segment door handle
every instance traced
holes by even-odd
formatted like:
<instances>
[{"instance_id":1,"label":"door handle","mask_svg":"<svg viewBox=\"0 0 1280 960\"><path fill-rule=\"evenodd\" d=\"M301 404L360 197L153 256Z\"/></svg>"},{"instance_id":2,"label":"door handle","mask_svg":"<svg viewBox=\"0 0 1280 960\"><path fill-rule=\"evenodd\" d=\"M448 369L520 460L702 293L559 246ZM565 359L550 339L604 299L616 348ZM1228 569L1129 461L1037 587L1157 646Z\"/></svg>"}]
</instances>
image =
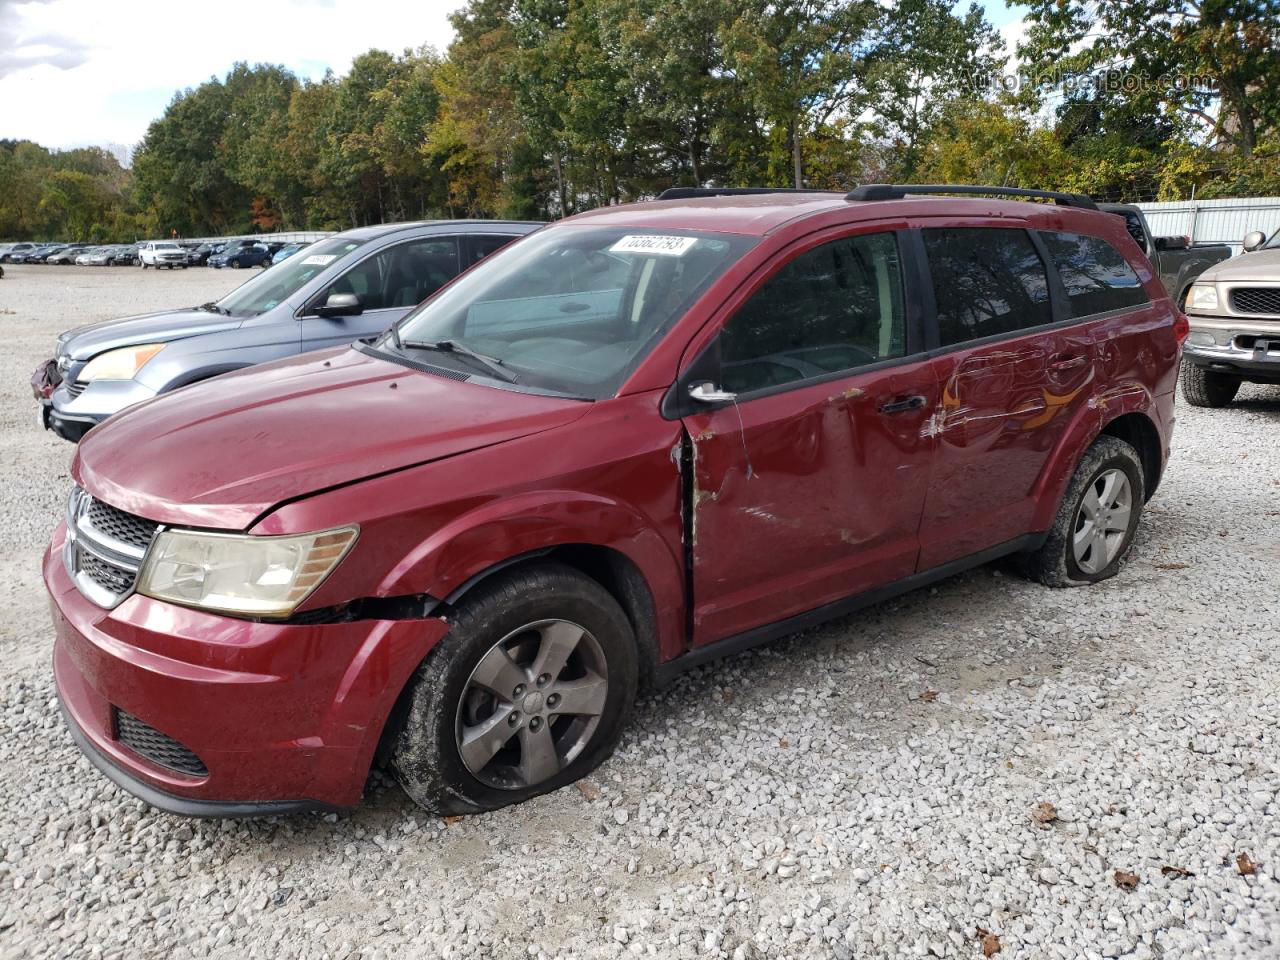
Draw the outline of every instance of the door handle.
<instances>
[{"instance_id":1,"label":"door handle","mask_svg":"<svg viewBox=\"0 0 1280 960\"><path fill-rule=\"evenodd\" d=\"M920 395L911 395L913 396L900 397L885 403L879 407L879 412L883 414L894 414L923 408L927 402L927 398Z\"/></svg>"},{"instance_id":2,"label":"door handle","mask_svg":"<svg viewBox=\"0 0 1280 960\"><path fill-rule=\"evenodd\" d=\"M1087 357L1078 354L1077 356L1067 357L1051 362L1049 366L1051 370L1059 371L1063 371L1075 369L1082 367L1088 362Z\"/></svg>"}]
</instances>

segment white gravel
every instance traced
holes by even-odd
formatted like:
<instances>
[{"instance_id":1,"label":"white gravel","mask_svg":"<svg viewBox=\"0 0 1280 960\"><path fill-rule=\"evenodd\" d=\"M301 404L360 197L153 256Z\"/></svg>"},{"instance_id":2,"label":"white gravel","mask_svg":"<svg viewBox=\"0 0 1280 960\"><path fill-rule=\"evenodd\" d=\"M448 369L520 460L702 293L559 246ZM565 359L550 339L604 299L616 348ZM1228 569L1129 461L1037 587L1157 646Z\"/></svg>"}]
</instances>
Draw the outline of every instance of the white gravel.
<instances>
[{"instance_id":1,"label":"white gravel","mask_svg":"<svg viewBox=\"0 0 1280 960\"><path fill-rule=\"evenodd\" d=\"M14 267L0 283L0 321L11 334L0 377L0 445L8 475L0 502L0 577L10 614L0 626L0 957L234 958L976 957L998 945L998 958L1280 957L1280 389L1248 387L1227 411L1179 410L1174 462L1143 523L1132 560L1116 579L1092 588L1055 592L987 568L683 678L672 690L642 699L620 752L584 786L494 814L447 824L426 816L378 777L353 814L203 823L157 814L113 787L78 756L55 710L49 670L50 636L37 561L63 500L70 446L40 433L25 380L60 329L76 321L213 297L241 279L240 275Z\"/></svg>"}]
</instances>

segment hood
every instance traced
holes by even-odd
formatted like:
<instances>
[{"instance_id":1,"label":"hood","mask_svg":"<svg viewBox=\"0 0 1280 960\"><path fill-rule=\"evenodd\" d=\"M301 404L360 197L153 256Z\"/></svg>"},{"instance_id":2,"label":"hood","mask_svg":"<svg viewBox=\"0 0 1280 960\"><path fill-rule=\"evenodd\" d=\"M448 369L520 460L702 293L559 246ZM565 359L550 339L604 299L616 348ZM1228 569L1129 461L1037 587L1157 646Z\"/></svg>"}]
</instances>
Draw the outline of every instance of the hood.
<instances>
[{"instance_id":1,"label":"hood","mask_svg":"<svg viewBox=\"0 0 1280 960\"><path fill-rule=\"evenodd\" d=\"M121 509L162 522L243 530L277 504L308 494L554 428L580 418L591 405L580 401L521 393L422 373L348 348L306 354L229 374L141 403L95 427L80 443L72 469L73 477L92 494Z\"/></svg>"},{"instance_id":2,"label":"hood","mask_svg":"<svg viewBox=\"0 0 1280 960\"><path fill-rule=\"evenodd\" d=\"M246 318L232 317L191 308L160 312L98 322L72 329L59 337L59 352L69 354L74 360L84 360L110 349L154 342L165 342L239 327Z\"/></svg>"},{"instance_id":3,"label":"hood","mask_svg":"<svg viewBox=\"0 0 1280 960\"><path fill-rule=\"evenodd\" d=\"M1200 275L1199 280L1213 282L1235 282L1243 280L1258 281L1280 281L1280 249L1268 249L1243 254L1217 264Z\"/></svg>"}]
</instances>

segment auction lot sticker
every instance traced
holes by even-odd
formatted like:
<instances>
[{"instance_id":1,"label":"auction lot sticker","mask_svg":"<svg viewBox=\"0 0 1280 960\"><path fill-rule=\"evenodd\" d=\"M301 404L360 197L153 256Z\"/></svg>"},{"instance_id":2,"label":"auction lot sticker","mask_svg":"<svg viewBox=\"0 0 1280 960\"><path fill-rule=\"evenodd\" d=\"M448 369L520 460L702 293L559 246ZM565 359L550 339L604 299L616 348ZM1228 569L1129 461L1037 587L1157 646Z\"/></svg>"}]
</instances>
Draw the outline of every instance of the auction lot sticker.
<instances>
[{"instance_id":1,"label":"auction lot sticker","mask_svg":"<svg viewBox=\"0 0 1280 960\"><path fill-rule=\"evenodd\" d=\"M337 255L324 255L314 254L306 257L302 262L303 265L327 265L335 259Z\"/></svg>"},{"instance_id":2,"label":"auction lot sticker","mask_svg":"<svg viewBox=\"0 0 1280 960\"><path fill-rule=\"evenodd\" d=\"M621 253L637 253L667 256L682 256L697 243L697 238L693 237L649 235L629 235L621 238L610 248L610 252Z\"/></svg>"}]
</instances>

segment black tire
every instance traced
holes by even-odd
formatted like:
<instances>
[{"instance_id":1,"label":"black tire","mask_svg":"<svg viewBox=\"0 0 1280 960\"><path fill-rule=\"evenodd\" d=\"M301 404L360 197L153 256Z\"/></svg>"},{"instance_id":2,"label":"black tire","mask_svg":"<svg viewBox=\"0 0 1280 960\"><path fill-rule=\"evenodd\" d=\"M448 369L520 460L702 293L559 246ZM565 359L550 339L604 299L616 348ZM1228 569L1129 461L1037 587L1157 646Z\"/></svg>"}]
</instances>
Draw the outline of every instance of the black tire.
<instances>
[{"instance_id":1,"label":"black tire","mask_svg":"<svg viewBox=\"0 0 1280 960\"><path fill-rule=\"evenodd\" d=\"M1081 586L1110 578L1118 572L1132 544L1145 500L1145 477L1140 455L1134 447L1119 438L1106 435L1097 438L1082 457L1066 491L1047 539L1039 549L1019 556L1017 565L1022 575L1051 587ZM1075 535L1082 525L1082 513L1086 494L1097 485L1101 478L1114 470L1120 470L1129 479L1131 500L1130 513L1114 557L1101 569L1092 572L1083 570L1073 547Z\"/></svg>"},{"instance_id":2,"label":"black tire","mask_svg":"<svg viewBox=\"0 0 1280 960\"><path fill-rule=\"evenodd\" d=\"M1241 384L1241 378L1212 371L1183 358L1180 375L1183 398L1191 405L1197 407L1218 408L1225 407L1235 399Z\"/></svg>"},{"instance_id":3,"label":"black tire","mask_svg":"<svg viewBox=\"0 0 1280 960\"><path fill-rule=\"evenodd\" d=\"M229 265L234 269L241 269L242 265L239 260L232 260Z\"/></svg>"},{"instance_id":4,"label":"black tire","mask_svg":"<svg viewBox=\"0 0 1280 960\"><path fill-rule=\"evenodd\" d=\"M409 797L427 810L444 815L471 814L498 809L560 788L586 776L614 752L635 698L638 674L637 647L630 623L616 600L599 584L568 567L552 562L524 566L484 581L467 594L451 618L451 630L420 666L399 702L390 732L390 769ZM577 733L577 753L566 763L557 753L559 772L531 786L513 781L500 787L481 779L466 766L458 744L465 710L474 709L476 689L469 684L479 663L508 637L530 636L533 647L539 642L536 634L525 634L521 628L549 620L562 620L586 630L586 639L594 638L594 655L601 655L607 671L606 696L591 730ZM504 707L521 721L517 733L507 734L506 746L494 756L492 769L500 770L504 750L524 750L525 725L536 731L534 713L521 713L528 696ZM580 718L546 714L546 730L568 743ZM565 670L575 670L574 652ZM546 696L546 710L551 708L553 697ZM546 689L554 688L562 673Z\"/></svg>"}]
</instances>

